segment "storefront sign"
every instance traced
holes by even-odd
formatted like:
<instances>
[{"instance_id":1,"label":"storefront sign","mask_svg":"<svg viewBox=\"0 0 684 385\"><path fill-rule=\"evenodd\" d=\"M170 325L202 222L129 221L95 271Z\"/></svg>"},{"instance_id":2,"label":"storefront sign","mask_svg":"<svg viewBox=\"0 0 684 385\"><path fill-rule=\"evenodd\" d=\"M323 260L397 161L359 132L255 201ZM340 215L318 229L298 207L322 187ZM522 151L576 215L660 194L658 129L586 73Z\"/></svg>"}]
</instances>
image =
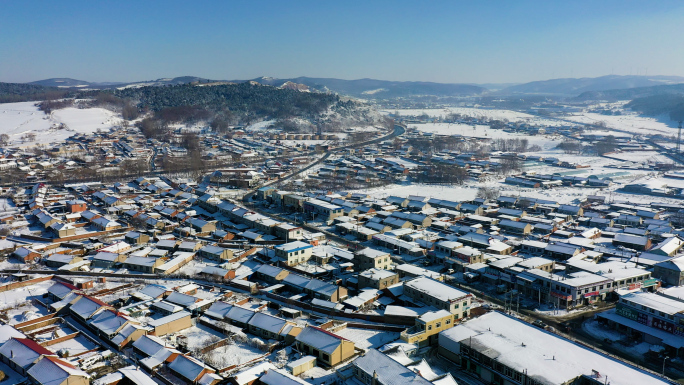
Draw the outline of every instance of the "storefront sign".
<instances>
[{"instance_id":1,"label":"storefront sign","mask_svg":"<svg viewBox=\"0 0 684 385\"><path fill-rule=\"evenodd\" d=\"M637 321L638 317L640 313L630 308L622 306L619 303L616 307L616 314L634 321Z\"/></svg>"},{"instance_id":2,"label":"storefront sign","mask_svg":"<svg viewBox=\"0 0 684 385\"><path fill-rule=\"evenodd\" d=\"M570 300L572 296L564 294L552 291L550 293L551 296L566 300Z\"/></svg>"},{"instance_id":3,"label":"storefront sign","mask_svg":"<svg viewBox=\"0 0 684 385\"><path fill-rule=\"evenodd\" d=\"M652 318L651 326L657 329L661 330L674 334L675 330L675 325L670 322L656 318Z\"/></svg>"},{"instance_id":4,"label":"storefront sign","mask_svg":"<svg viewBox=\"0 0 684 385\"><path fill-rule=\"evenodd\" d=\"M648 315L643 313L638 313L637 319L636 321L642 324L647 325L648 325Z\"/></svg>"}]
</instances>

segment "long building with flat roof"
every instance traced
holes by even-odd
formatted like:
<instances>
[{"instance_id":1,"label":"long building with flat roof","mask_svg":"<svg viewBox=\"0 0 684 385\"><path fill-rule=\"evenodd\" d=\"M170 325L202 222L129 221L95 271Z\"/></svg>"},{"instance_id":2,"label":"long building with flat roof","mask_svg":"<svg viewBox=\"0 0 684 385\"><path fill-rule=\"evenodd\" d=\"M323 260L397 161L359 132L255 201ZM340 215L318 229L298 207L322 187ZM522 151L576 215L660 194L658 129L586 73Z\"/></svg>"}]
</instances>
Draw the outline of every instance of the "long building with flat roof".
<instances>
[{"instance_id":1,"label":"long building with flat roof","mask_svg":"<svg viewBox=\"0 0 684 385\"><path fill-rule=\"evenodd\" d=\"M439 333L439 353L458 364L462 368L477 375L488 383L531 385L563 384L624 385L662 385L671 383L662 378L600 353L531 325L525 322L498 312L491 312Z\"/></svg>"}]
</instances>

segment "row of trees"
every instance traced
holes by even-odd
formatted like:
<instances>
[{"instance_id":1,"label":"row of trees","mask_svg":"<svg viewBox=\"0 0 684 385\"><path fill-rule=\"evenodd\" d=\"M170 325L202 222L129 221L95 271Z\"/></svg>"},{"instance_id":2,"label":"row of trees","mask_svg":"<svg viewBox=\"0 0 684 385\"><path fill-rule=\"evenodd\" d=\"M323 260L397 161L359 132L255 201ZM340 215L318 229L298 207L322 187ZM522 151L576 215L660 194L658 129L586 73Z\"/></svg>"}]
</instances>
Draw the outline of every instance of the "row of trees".
<instances>
[{"instance_id":1,"label":"row of trees","mask_svg":"<svg viewBox=\"0 0 684 385\"><path fill-rule=\"evenodd\" d=\"M449 184L463 184L468 177L467 170L456 165L436 164L428 163L412 176L418 183Z\"/></svg>"},{"instance_id":2,"label":"row of trees","mask_svg":"<svg viewBox=\"0 0 684 385\"><path fill-rule=\"evenodd\" d=\"M563 140L557 147L562 150L567 154L577 154L588 153L602 155L618 150L618 144L614 136L611 135L591 145L584 145L579 140L567 139Z\"/></svg>"},{"instance_id":3,"label":"row of trees","mask_svg":"<svg viewBox=\"0 0 684 385\"><path fill-rule=\"evenodd\" d=\"M45 114L49 114L55 110L66 108L74 105L74 99L59 99L57 100L45 100L39 104L39 109L43 111Z\"/></svg>"},{"instance_id":4,"label":"row of trees","mask_svg":"<svg viewBox=\"0 0 684 385\"><path fill-rule=\"evenodd\" d=\"M501 138L497 138L492 140L491 145L492 150L498 151L511 152L517 152L538 151L542 149L537 145L529 146L529 140L525 138L511 138L507 139Z\"/></svg>"}]
</instances>

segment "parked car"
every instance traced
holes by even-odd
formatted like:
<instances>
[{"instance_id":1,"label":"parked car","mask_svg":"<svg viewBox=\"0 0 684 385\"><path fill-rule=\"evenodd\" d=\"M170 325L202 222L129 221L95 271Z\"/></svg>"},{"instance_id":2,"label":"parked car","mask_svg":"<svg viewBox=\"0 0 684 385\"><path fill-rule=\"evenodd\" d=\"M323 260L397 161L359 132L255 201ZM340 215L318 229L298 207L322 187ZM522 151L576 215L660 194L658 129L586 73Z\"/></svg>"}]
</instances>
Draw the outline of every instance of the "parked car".
<instances>
[{"instance_id":1,"label":"parked car","mask_svg":"<svg viewBox=\"0 0 684 385\"><path fill-rule=\"evenodd\" d=\"M544 329L549 325L545 324L542 320L536 320L531 324L533 325L543 329Z\"/></svg>"}]
</instances>

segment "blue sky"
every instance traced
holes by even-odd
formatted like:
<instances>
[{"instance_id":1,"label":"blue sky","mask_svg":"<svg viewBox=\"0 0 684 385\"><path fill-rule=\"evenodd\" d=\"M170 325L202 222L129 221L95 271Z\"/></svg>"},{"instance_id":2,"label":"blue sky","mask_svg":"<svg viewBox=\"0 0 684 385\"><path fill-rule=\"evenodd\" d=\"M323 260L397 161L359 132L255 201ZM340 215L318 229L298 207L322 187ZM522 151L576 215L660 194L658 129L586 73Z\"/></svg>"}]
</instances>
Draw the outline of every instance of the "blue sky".
<instances>
[{"instance_id":1,"label":"blue sky","mask_svg":"<svg viewBox=\"0 0 684 385\"><path fill-rule=\"evenodd\" d=\"M246 79L264 76L284 78L299 76L476 83L522 82L563 77L589 77L613 74L684 75L684 43L680 40L684 30L684 1L401 1L195 1L21 1L4 1L0 13L0 81L22 82L54 77L69 77L92 81L133 81L189 75L218 79Z\"/></svg>"}]
</instances>

